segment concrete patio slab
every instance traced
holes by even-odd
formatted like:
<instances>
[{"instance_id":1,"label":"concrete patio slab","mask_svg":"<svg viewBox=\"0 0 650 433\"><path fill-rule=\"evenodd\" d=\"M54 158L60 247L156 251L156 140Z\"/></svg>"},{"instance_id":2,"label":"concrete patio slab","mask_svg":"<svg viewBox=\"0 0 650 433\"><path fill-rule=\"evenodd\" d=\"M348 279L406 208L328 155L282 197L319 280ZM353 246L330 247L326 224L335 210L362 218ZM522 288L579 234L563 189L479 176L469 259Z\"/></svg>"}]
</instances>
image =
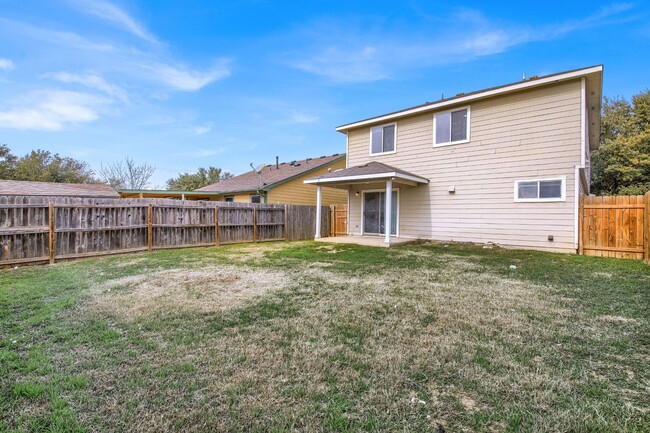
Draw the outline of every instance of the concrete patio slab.
<instances>
[{"instance_id":1,"label":"concrete patio slab","mask_svg":"<svg viewBox=\"0 0 650 433\"><path fill-rule=\"evenodd\" d=\"M421 242L417 239L397 238L392 238L390 244L385 243L385 239L384 236L373 236L369 235L363 236L358 236L353 235L349 236L329 237L315 239L315 241L324 242L346 244L354 244L366 246L381 247L388 247L400 245L411 244Z\"/></svg>"}]
</instances>

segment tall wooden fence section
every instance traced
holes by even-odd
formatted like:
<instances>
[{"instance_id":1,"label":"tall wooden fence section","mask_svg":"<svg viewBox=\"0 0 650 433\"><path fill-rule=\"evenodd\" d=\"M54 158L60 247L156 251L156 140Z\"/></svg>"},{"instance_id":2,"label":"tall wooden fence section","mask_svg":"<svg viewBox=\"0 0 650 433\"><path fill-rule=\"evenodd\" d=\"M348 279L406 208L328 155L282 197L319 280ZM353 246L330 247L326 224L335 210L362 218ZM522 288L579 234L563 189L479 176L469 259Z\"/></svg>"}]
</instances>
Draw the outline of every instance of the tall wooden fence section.
<instances>
[{"instance_id":1,"label":"tall wooden fence section","mask_svg":"<svg viewBox=\"0 0 650 433\"><path fill-rule=\"evenodd\" d=\"M0 267L35 262L53 262L57 260L161 249L209 246L247 242L314 239L316 206L278 205L215 202L202 202L161 199L89 199L57 197L1 196L0 201ZM329 214L324 207L322 225L324 234L329 232Z\"/></svg>"},{"instance_id":2,"label":"tall wooden fence section","mask_svg":"<svg viewBox=\"0 0 650 433\"><path fill-rule=\"evenodd\" d=\"M338 205L330 205L330 231L329 236L333 237L340 236L347 236L347 228L348 208L346 204L340 204Z\"/></svg>"},{"instance_id":3,"label":"tall wooden fence section","mask_svg":"<svg viewBox=\"0 0 650 433\"><path fill-rule=\"evenodd\" d=\"M617 196L585 196L580 199L580 214L579 253L585 255L607 257L641 259L650 262L650 192L645 195Z\"/></svg>"}]
</instances>

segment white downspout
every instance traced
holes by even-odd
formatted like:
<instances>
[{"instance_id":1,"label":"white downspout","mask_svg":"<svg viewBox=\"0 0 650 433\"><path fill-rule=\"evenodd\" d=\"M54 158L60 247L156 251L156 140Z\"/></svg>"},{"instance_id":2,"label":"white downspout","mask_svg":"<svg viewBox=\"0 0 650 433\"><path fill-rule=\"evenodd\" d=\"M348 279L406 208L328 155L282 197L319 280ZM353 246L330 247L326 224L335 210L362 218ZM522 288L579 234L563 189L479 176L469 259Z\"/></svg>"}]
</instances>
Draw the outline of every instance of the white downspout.
<instances>
[{"instance_id":1,"label":"white downspout","mask_svg":"<svg viewBox=\"0 0 650 433\"><path fill-rule=\"evenodd\" d=\"M317 239L321 238L321 213L322 199L321 186L317 184L317 193L316 222L316 226L315 239Z\"/></svg>"},{"instance_id":2,"label":"white downspout","mask_svg":"<svg viewBox=\"0 0 650 433\"><path fill-rule=\"evenodd\" d=\"M583 76L581 80L581 96L580 100L581 108L580 131L580 165L575 165L574 176L574 247L577 251L579 247L579 226L580 228L579 213L580 187L581 178L580 170L585 168L586 161L587 141L588 138L586 129L588 121L587 119L586 100L586 80Z\"/></svg>"}]
</instances>

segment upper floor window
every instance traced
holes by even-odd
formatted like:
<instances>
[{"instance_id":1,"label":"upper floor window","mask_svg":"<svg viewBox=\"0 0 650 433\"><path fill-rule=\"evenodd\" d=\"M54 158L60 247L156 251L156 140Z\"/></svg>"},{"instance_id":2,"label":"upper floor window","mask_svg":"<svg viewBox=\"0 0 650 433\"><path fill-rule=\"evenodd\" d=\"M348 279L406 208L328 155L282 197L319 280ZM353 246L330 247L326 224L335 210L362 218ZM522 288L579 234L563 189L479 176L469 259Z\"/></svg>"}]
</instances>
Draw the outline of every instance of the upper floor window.
<instances>
[{"instance_id":1,"label":"upper floor window","mask_svg":"<svg viewBox=\"0 0 650 433\"><path fill-rule=\"evenodd\" d=\"M565 201L566 179L565 177L558 177L560 178L548 179L524 180L515 181L515 201L518 202L555 201Z\"/></svg>"},{"instance_id":2,"label":"upper floor window","mask_svg":"<svg viewBox=\"0 0 650 433\"><path fill-rule=\"evenodd\" d=\"M465 142L469 141L469 107L462 108L434 114L434 146L440 146Z\"/></svg>"},{"instance_id":3,"label":"upper floor window","mask_svg":"<svg viewBox=\"0 0 650 433\"><path fill-rule=\"evenodd\" d=\"M396 135L396 125L394 122L393 124L385 125L371 128L371 144L370 153L372 154L395 153Z\"/></svg>"}]
</instances>

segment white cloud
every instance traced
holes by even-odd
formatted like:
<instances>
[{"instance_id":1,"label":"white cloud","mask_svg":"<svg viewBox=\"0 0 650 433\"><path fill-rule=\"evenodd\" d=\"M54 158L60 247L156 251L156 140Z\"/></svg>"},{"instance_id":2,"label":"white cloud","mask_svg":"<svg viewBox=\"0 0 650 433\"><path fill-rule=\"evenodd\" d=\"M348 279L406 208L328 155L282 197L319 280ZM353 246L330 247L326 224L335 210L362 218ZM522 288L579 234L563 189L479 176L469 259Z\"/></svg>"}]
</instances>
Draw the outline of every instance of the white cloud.
<instances>
[{"instance_id":1,"label":"white cloud","mask_svg":"<svg viewBox=\"0 0 650 433\"><path fill-rule=\"evenodd\" d=\"M516 36L506 31L498 30L490 31L465 39L456 49L458 55L466 55L472 57L477 57L500 53L519 43Z\"/></svg>"},{"instance_id":2,"label":"white cloud","mask_svg":"<svg viewBox=\"0 0 650 433\"><path fill-rule=\"evenodd\" d=\"M385 23L378 25L368 22L361 22L357 19L345 22L340 19L313 23L303 29L299 36L308 41L306 52L289 54L289 65L310 73L323 76L335 82L370 82L390 78L405 69L412 69L470 61L478 57L497 54L527 43L558 39L576 31L605 26L615 21L636 19L620 15L634 7L630 3L623 3L604 8L584 18L546 26L530 27L490 20L479 11L468 9L460 9L446 19L439 16L432 18L418 10L419 15L425 18L426 28L400 29L396 31L388 29ZM432 24L440 28L434 32L430 31Z\"/></svg>"},{"instance_id":3,"label":"white cloud","mask_svg":"<svg viewBox=\"0 0 650 433\"><path fill-rule=\"evenodd\" d=\"M0 111L0 128L28 130L34 130L57 131L63 129L67 126L97 120L99 108L107 102L103 99L84 93L56 90L46 90L32 93L23 98L22 104L18 104L7 111Z\"/></svg>"},{"instance_id":4,"label":"white cloud","mask_svg":"<svg viewBox=\"0 0 650 433\"><path fill-rule=\"evenodd\" d=\"M310 113L310 111L322 111L322 107L317 106L313 101L290 101L287 99L279 99L256 97L241 100L249 107L248 115L262 121L269 121L274 125L310 124L318 121L320 116Z\"/></svg>"},{"instance_id":5,"label":"white cloud","mask_svg":"<svg viewBox=\"0 0 650 433\"><path fill-rule=\"evenodd\" d=\"M292 110L289 117L289 123L298 124L304 124L313 123L319 120L319 116L312 115L302 112L296 110Z\"/></svg>"},{"instance_id":6,"label":"white cloud","mask_svg":"<svg viewBox=\"0 0 650 433\"><path fill-rule=\"evenodd\" d=\"M199 125L192 127L192 132L196 135L202 135L207 133L211 131L212 129L212 124L208 124L204 125Z\"/></svg>"},{"instance_id":7,"label":"white cloud","mask_svg":"<svg viewBox=\"0 0 650 433\"><path fill-rule=\"evenodd\" d=\"M0 58L0 70L12 70L14 67L15 66L12 60L4 58Z\"/></svg>"},{"instance_id":8,"label":"white cloud","mask_svg":"<svg viewBox=\"0 0 650 433\"><path fill-rule=\"evenodd\" d=\"M89 88L95 89L100 91L123 102L127 102L128 98L126 92L120 87L106 82L101 76L94 74L86 74L82 75L61 71L62 72L49 73L44 76L66 83L75 83L80 84Z\"/></svg>"},{"instance_id":9,"label":"white cloud","mask_svg":"<svg viewBox=\"0 0 650 433\"><path fill-rule=\"evenodd\" d=\"M144 40L154 44L159 43L157 39L152 33L147 30L145 26L138 22L127 13L118 7L108 2L96 0L74 0L73 2L82 8L86 12L96 16L104 20L116 25L120 28Z\"/></svg>"},{"instance_id":10,"label":"white cloud","mask_svg":"<svg viewBox=\"0 0 650 433\"><path fill-rule=\"evenodd\" d=\"M218 65L209 70L204 72L193 70L183 66L173 66L165 64L147 65L142 66L151 71L156 79L178 90L191 91L197 91L213 82L226 77L230 75L230 70L227 65L227 62L222 60Z\"/></svg>"},{"instance_id":11,"label":"white cloud","mask_svg":"<svg viewBox=\"0 0 650 433\"><path fill-rule=\"evenodd\" d=\"M305 71L331 78L335 81L344 82L358 82L373 81L387 78L385 53L373 46L363 46L357 49L351 48L340 48L333 46L325 48L319 53L314 56L293 63L294 66Z\"/></svg>"},{"instance_id":12,"label":"white cloud","mask_svg":"<svg viewBox=\"0 0 650 433\"><path fill-rule=\"evenodd\" d=\"M47 49L54 45L56 50L65 47L71 49L70 55L74 56L73 63L81 60L88 64L87 68L105 73L120 74L129 79L134 79L146 82L161 83L170 88L183 91L196 91L218 80L230 75L229 60L219 58L211 68L201 71L181 64L159 50L153 49L145 51L132 47L92 41L74 33L45 29L20 22L6 19L0 17L0 35L3 31L13 36L26 37L44 42L40 46ZM91 77L78 74L60 75L52 78L71 83L73 82L95 88L118 98L123 98L127 95L117 87L100 81L101 77ZM149 88L146 93L160 95L162 100L168 97L163 93L155 93ZM83 56L79 55L78 50L84 50Z\"/></svg>"},{"instance_id":13,"label":"white cloud","mask_svg":"<svg viewBox=\"0 0 650 433\"><path fill-rule=\"evenodd\" d=\"M22 22L8 19L0 17L0 22L2 29L7 31L14 35L19 35L41 41L47 44L54 44L62 46L94 52L100 52L104 53L113 52L117 49L110 44L94 42L75 33L70 32L46 29Z\"/></svg>"},{"instance_id":14,"label":"white cloud","mask_svg":"<svg viewBox=\"0 0 650 433\"><path fill-rule=\"evenodd\" d=\"M206 158L210 157L224 153L226 149L222 147L217 148L203 149L194 149L190 151L178 153L176 156L187 158Z\"/></svg>"}]
</instances>

